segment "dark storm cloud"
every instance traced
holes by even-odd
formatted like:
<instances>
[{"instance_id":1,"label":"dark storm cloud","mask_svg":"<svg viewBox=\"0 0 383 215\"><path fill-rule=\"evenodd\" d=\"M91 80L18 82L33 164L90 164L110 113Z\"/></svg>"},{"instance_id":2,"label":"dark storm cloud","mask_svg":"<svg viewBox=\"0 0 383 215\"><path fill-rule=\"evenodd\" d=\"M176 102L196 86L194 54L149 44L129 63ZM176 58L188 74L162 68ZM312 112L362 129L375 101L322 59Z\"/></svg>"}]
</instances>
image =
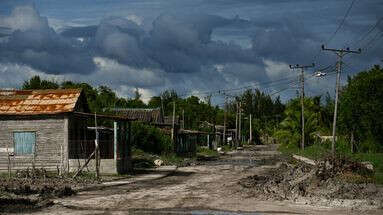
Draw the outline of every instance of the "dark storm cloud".
<instances>
[{"instance_id":1,"label":"dark storm cloud","mask_svg":"<svg viewBox=\"0 0 383 215\"><path fill-rule=\"evenodd\" d=\"M340 22L349 4L349 1L311 1L307 0L295 1L280 0L276 1L230 0L216 1L199 1L202 14L195 11L187 11L187 7L183 8L178 4L153 20L151 26L142 26L131 20L120 17L113 17L102 19L99 24L79 27L68 27L59 34L49 27L44 17L35 14L28 17L24 14L17 14L23 18L37 20L27 29L21 25L20 29L14 29L10 34L8 26L1 26L0 33L0 57L2 61L9 61L29 65L44 72L56 74L69 73L91 73L96 69L92 57L103 57L115 60L121 64L136 68L160 69L170 73L193 74L197 75L202 73L204 67L211 67L216 64L228 64L227 68L235 71L241 82L250 81L249 68L257 68L255 72L258 81L266 80L264 60L271 60L275 62L290 64L305 64L313 62L326 65L331 63L336 57L322 54L318 59L314 59L322 44L327 40ZM371 27L381 15L379 11L383 8L381 1L370 0L368 4L356 3L351 14L331 44L335 48L342 48L347 40L353 40ZM241 36L249 40L249 48L245 48L234 41L220 39L231 36L235 38ZM371 62L371 58L367 55L360 59L366 64ZM377 55L382 54L382 49L378 47L372 52ZM207 11L211 11L211 15L203 14ZM154 9L146 9L148 14ZM235 10L239 11L240 15L236 16ZM7 36L8 40L1 40Z\"/></svg>"},{"instance_id":2,"label":"dark storm cloud","mask_svg":"<svg viewBox=\"0 0 383 215\"><path fill-rule=\"evenodd\" d=\"M224 26L229 26L239 24L240 28L250 24L246 21L238 18L234 19L226 19L218 16L200 14L191 16L160 15L153 23L152 29L146 33L142 28L132 21L118 17L114 17L105 19L96 27L92 26L86 27L75 27L64 30L61 35L69 38L80 37L91 38L90 45L94 47L97 55L110 58L115 59L122 64L142 68L146 67L159 68L172 73L188 73L199 72L202 66L218 63L243 62L249 63L254 62L255 58L251 50L246 50L237 45L210 40L214 29Z\"/></svg>"},{"instance_id":3,"label":"dark storm cloud","mask_svg":"<svg viewBox=\"0 0 383 215\"><path fill-rule=\"evenodd\" d=\"M73 27L72 27L65 29L61 32L61 35L65 37L69 37L76 38L83 37L87 38L94 37L97 31L98 26L94 25L92 26Z\"/></svg>"},{"instance_id":4,"label":"dark storm cloud","mask_svg":"<svg viewBox=\"0 0 383 215\"><path fill-rule=\"evenodd\" d=\"M11 15L0 20L0 25L5 25L5 28L10 28L14 30L4 41L0 42L0 62L9 62L25 64L49 74L82 73L89 73L94 70L94 66L91 55L83 47L78 47L78 43L74 40L64 38L58 34L48 26L47 18L40 17L35 8L28 6L16 8Z\"/></svg>"},{"instance_id":5,"label":"dark storm cloud","mask_svg":"<svg viewBox=\"0 0 383 215\"><path fill-rule=\"evenodd\" d=\"M288 62L300 60L303 58L306 58L307 54L313 50L317 44L313 35L306 31L290 22L283 25L278 25L274 28L270 29L262 29L258 31L253 40L253 49L255 53L268 59L277 61Z\"/></svg>"},{"instance_id":6,"label":"dark storm cloud","mask_svg":"<svg viewBox=\"0 0 383 215\"><path fill-rule=\"evenodd\" d=\"M229 63L234 62L251 63L256 61L252 51L244 49L233 43L227 43L210 40L214 29L226 26L238 26L244 28L249 25L248 21L237 18L233 19L228 19L213 15L198 14L192 15L162 15L153 21L152 29L148 32L132 21L119 17L112 17L102 20L98 26L90 26L67 28L59 34L49 27L46 17L41 17L33 7L27 6L16 8L8 18L2 24L2 29L14 28L12 32L5 41L1 42L0 61L5 62L12 62L30 65L34 68L50 74L81 73L92 73L95 67L92 57L99 56L117 60L119 63L139 68L151 68L162 69L167 72L182 73L200 72L202 66L220 63Z\"/></svg>"},{"instance_id":7,"label":"dark storm cloud","mask_svg":"<svg viewBox=\"0 0 383 215\"><path fill-rule=\"evenodd\" d=\"M193 17L177 17L169 15L162 15L155 20L153 24L153 28L149 34L145 39L143 44L149 56L161 65L167 72L196 72L200 71L201 66L210 64L219 63L244 62L254 62L254 57L250 51L242 49L240 46L211 40L211 36L214 29L220 27L232 24L236 20L231 20L216 16L208 15L196 15Z\"/></svg>"}]
</instances>

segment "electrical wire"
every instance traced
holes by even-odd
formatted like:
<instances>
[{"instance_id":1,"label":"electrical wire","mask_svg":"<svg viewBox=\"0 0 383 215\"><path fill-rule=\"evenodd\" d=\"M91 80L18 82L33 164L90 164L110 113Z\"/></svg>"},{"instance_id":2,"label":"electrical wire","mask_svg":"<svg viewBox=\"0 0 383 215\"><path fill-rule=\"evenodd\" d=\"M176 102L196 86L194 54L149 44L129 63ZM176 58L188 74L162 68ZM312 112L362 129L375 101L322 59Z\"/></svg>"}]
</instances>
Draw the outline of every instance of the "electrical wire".
<instances>
[{"instance_id":1,"label":"electrical wire","mask_svg":"<svg viewBox=\"0 0 383 215\"><path fill-rule=\"evenodd\" d=\"M336 35L342 27L344 25L345 21L347 18L353 6L356 1L357 0L352 0L352 1L346 12L346 13L343 18L341 22L338 26L334 33L332 34L326 43L327 44L331 42L332 40Z\"/></svg>"},{"instance_id":2,"label":"electrical wire","mask_svg":"<svg viewBox=\"0 0 383 215\"><path fill-rule=\"evenodd\" d=\"M383 17L379 18L371 29L367 31L363 36L362 34L362 37L353 43L353 46L357 46L358 45L370 35L368 34L370 34L378 27L380 23L383 19Z\"/></svg>"}]
</instances>

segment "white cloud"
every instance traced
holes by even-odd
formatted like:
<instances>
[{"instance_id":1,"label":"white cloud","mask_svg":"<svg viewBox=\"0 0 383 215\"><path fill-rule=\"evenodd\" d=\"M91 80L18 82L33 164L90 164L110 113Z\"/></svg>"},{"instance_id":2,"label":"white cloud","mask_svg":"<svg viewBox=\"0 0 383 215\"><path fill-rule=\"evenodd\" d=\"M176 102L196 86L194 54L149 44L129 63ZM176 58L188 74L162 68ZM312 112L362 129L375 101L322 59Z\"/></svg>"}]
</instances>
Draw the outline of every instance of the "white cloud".
<instances>
[{"instance_id":1,"label":"white cloud","mask_svg":"<svg viewBox=\"0 0 383 215\"><path fill-rule=\"evenodd\" d=\"M140 17L136 15L132 14L125 17L125 18L135 23L140 26L143 24L143 19Z\"/></svg>"},{"instance_id":2,"label":"white cloud","mask_svg":"<svg viewBox=\"0 0 383 215\"><path fill-rule=\"evenodd\" d=\"M28 66L24 65L9 63L0 63L0 88L21 88L22 85L24 81L28 80L32 77L37 75L41 77L43 79L50 80L58 82L60 82L65 79L63 75L53 75L44 73L40 71L34 69Z\"/></svg>"},{"instance_id":3,"label":"white cloud","mask_svg":"<svg viewBox=\"0 0 383 215\"><path fill-rule=\"evenodd\" d=\"M129 85L133 87L152 87L162 85L164 81L161 77L165 75L164 74L163 70L146 68L141 69L118 63L116 60L100 57L94 57L94 62L96 65L96 72L92 74L87 76L93 79L97 79L103 82L108 81L120 84L124 84Z\"/></svg>"},{"instance_id":4,"label":"white cloud","mask_svg":"<svg viewBox=\"0 0 383 215\"><path fill-rule=\"evenodd\" d=\"M280 79L284 77L289 77L293 75L289 74L293 71L290 71L289 67L286 63L273 61L271 60L265 60L267 59L263 60L263 61L265 65L265 70L268 77L272 80Z\"/></svg>"},{"instance_id":5,"label":"white cloud","mask_svg":"<svg viewBox=\"0 0 383 215\"><path fill-rule=\"evenodd\" d=\"M0 26L10 28L14 30L19 30L23 31L33 29L42 29L47 27L48 23L46 18L41 17L35 8L31 6L19 6L14 9L10 15L10 16L0 19Z\"/></svg>"},{"instance_id":6,"label":"white cloud","mask_svg":"<svg viewBox=\"0 0 383 215\"><path fill-rule=\"evenodd\" d=\"M141 100L147 105L151 98L152 97L156 95L155 92L149 89L141 88L137 88L124 85L120 85L119 87L115 89L117 94L119 97L128 98L132 98L134 95L137 89L141 96Z\"/></svg>"}]
</instances>

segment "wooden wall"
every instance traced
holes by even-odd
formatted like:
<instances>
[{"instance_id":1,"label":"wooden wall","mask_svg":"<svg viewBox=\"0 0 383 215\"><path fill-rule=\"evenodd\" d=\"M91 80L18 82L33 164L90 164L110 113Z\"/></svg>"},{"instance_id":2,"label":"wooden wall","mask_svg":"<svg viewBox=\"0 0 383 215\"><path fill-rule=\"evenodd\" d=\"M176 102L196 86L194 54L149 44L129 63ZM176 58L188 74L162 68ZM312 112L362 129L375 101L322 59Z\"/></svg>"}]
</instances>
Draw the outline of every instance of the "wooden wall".
<instances>
[{"instance_id":1,"label":"wooden wall","mask_svg":"<svg viewBox=\"0 0 383 215\"><path fill-rule=\"evenodd\" d=\"M57 169L61 162L61 148L63 145L63 154L67 149L64 144L67 140L66 130L65 128L67 121L64 116L50 116L46 117L34 117L29 119L25 117L21 119L17 119L14 117L0 118L0 170L7 170L7 166L8 162L6 149L7 151L7 146L11 152L14 148L13 133L15 131L32 131L36 132L36 142L35 165L38 168L43 167L49 169ZM17 156L11 157L12 169L31 167L32 165L33 156L29 155Z\"/></svg>"}]
</instances>

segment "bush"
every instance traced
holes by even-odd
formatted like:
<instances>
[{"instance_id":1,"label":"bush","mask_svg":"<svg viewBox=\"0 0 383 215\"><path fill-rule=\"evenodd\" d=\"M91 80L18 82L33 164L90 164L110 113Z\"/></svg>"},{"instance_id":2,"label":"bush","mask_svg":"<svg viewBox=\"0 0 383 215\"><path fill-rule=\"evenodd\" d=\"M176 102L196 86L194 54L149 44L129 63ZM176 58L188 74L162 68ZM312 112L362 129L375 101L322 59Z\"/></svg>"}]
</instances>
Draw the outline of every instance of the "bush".
<instances>
[{"instance_id":1,"label":"bush","mask_svg":"<svg viewBox=\"0 0 383 215\"><path fill-rule=\"evenodd\" d=\"M133 145L135 148L143 150L144 152L148 152L160 155L160 154L173 151L172 150L171 138L168 135L164 134L161 130L152 126L136 122L132 124L132 139Z\"/></svg>"}]
</instances>

